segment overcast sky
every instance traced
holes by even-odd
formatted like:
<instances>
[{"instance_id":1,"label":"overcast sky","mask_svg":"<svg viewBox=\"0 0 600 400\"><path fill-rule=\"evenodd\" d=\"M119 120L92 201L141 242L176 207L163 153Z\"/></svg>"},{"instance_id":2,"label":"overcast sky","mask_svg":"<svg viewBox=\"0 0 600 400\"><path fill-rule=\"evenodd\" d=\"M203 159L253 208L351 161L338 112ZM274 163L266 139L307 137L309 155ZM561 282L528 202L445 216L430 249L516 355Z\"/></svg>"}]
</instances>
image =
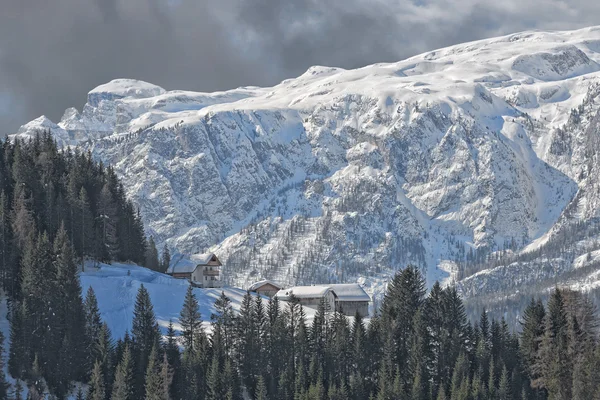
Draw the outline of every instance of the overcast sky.
<instances>
[{"instance_id":1,"label":"overcast sky","mask_svg":"<svg viewBox=\"0 0 600 400\"><path fill-rule=\"evenodd\" d=\"M14 131L22 124L44 113L57 123L66 107L82 107L89 89L115 78L137 78L168 88L207 91L222 90L245 85L271 85L303 73L311 64L352 68L379 62L397 61L418 53L457 43L530 29L570 29L600 24L600 1L588 0L553 1L543 0L259 0L0 0L0 135Z\"/></svg>"}]
</instances>

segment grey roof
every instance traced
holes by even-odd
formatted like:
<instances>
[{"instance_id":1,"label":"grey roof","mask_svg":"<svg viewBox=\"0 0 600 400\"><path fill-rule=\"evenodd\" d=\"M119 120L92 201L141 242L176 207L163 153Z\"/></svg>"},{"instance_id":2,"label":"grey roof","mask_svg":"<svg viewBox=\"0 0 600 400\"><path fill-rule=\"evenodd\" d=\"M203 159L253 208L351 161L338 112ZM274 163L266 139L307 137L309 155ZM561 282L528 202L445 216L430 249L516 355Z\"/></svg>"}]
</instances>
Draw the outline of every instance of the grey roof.
<instances>
[{"instance_id":1,"label":"grey roof","mask_svg":"<svg viewBox=\"0 0 600 400\"><path fill-rule=\"evenodd\" d=\"M257 290L259 288L267 284L269 284L275 287L279 290L283 287L282 286L270 280L263 280L256 282L249 287L248 290L251 291Z\"/></svg>"},{"instance_id":2,"label":"grey roof","mask_svg":"<svg viewBox=\"0 0 600 400\"><path fill-rule=\"evenodd\" d=\"M315 298L324 297L328 292L333 290L327 286L297 286L277 291L279 292L274 296L282 300L286 300L290 298L292 294L298 298Z\"/></svg>"},{"instance_id":3,"label":"grey roof","mask_svg":"<svg viewBox=\"0 0 600 400\"><path fill-rule=\"evenodd\" d=\"M188 259L184 259L182 258L173 264L168 267L167 271L168 274L179 273L193 273L199 265L206 265L210 261L213 256L217 256L213 253L207 253L203 254L199 254L193 255Z\"/></svg>"},{"instance_id":4,"label":"grey roof","mask_svg":"<svg viewBox=\"0 0 600 400\"><path fill-rule=\"evenodd\" d=\"M292 293L299 298L316 298L325 296L328 291L332 291L337 298L338 301L361 301L370 302L371 298L370 297L359 284L353 283L355 284L332 284L326 285L298 286L280 290L275 296L280 299L285 300L289 298Z\"/></svg>"},{"instance_id":5,"label":"grey roof","mask_svg":"<svg viewBox=\"0 0 600 400\"><path fill-rule=\"evenodd\" d=\"M331 284L327 286L333 289L338 298L338 301L365 301L370 302L371 300L370 296L368 295L360 285L356 283L350 284Z\"/></svg>"}]
</instances>

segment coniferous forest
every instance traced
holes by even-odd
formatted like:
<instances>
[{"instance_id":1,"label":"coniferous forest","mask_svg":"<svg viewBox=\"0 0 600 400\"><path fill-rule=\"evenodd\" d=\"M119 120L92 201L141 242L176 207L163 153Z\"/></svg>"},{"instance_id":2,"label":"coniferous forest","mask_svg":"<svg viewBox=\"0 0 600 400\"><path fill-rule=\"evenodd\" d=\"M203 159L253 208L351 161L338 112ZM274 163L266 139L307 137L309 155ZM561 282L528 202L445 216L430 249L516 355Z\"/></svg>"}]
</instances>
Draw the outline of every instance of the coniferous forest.
<instances>
[{"instance_id":1,"label":"coniferous forest","mask_svg":"<svg viewBox=\"0 0 600 400\"><path fill-rule=\"evenodd\" d=\"M198 302L190 285L179 317L180 335L171 324L165 337L161 334L148 291L142 285L137 294L131 331L117 341L101 318L95 294L91 289L83 296L78 273L86 260L131 261L161 271L168 262L168 250L160 262L152 238L146 238L139 214L128 200L113 170L93 161L89 154L60 150L47 133L27 142L4 142L0 154L0 273L9 310L10 330L7 369L16 382L9 386L4 366L0 364L0 399L22 399L27 387L27 399L65 399L70 395L80 399L107 400L167 399L178 400L258 399L263 400L404 399L417 400L600 399L600 348L597 313L593 303L580 293L556 288L545 305L534 298L522 313L517 333L503 320L492 320L484 310L477 321L468 321L463 302L455 288L436 285L428 292L418 268L408 266L394 277L375 316L365 321L328 312L322 304L310 322L298 301L282 303L245 294L239 314L224 293L215 303L215 313L209 316L200 315Z\"/></svg>"}]
</instances>

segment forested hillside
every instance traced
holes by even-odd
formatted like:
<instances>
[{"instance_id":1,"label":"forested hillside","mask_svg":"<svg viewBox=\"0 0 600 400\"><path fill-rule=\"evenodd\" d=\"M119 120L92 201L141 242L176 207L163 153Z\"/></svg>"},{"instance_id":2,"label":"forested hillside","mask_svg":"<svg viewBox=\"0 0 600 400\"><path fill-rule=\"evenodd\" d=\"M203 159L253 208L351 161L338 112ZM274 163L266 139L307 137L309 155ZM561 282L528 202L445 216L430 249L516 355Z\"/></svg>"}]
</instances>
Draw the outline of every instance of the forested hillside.
<instances>
[{"instance_id":1,"label":"forested hillside","mask_svg":"<svg viewBox=\"0 0 600 400\"><path fill-rule=\"evenodd\" d=\"M79 399L110 400L162 399L205 400L241 399L274 400L510 400L533 399L590 400L600 396L600 344L597 337L598 317L593 304L581 293L555 289L546 305L532 298L521 319L521 333L513 334L504 320L494 320L484 311L474 324L468 321L462 301L454 287L442 288L436 284L426 295L424 278L416 268L408 267L394 277L384 298L380 314L363 321L358 315L353 319L327 311L322 304L308 323L304 307L294 301L286 303L245 294L238 314L224 293L216 301L212 315L202 315L195 293L189 285L178 320L170 324L166 335L162 337L148 290L141 285L134 303L132 331L115 342L107 325L101 318L94 290L88 290L85 301L77 293L79 282L75 273L63 298L74 312L68 324L81 330L74 343L64 339L59 352L50 352L54 328L38 343L32 340L34 333L24 329L24 325L54 319L39 314L14 311L10 339L25 338L11 345L8 370L19 380L11 389L0 375L0 398L18 398L22 386L28 386L28 399L64 398L69 391ZM66 245L60 253L69 253L68 242L62 230L57 240ZM210 320L210 329L203 327L202 320ZM21 356L34 353L33 359ZM74 381L89 383L83 387ZM69 271L77 270L72 262Z\"/></svg>"},{"instance_id":2,"label":"forested hillside","mask_svg":"<svg viewBox=\"0 0 600 400\"><path fill-rule=\"evenodd\" d=\"M4 141L0 153L0 275L5 295L8 299L11 328L9 370L13 377L26 380L34 386L40 377L44 378L49 388L60 397L64 396L72 381L86 379L87 373L83 363L96 331L84 335L85 316L78 271L84 264L85 259L130 261L159 268L157 252L151 240L147 242L138 212L126 198L124 189L112 169L94 161L89 154L60 150L49 133L40 133L31 140Z\"/></svg>"}]
</instances>

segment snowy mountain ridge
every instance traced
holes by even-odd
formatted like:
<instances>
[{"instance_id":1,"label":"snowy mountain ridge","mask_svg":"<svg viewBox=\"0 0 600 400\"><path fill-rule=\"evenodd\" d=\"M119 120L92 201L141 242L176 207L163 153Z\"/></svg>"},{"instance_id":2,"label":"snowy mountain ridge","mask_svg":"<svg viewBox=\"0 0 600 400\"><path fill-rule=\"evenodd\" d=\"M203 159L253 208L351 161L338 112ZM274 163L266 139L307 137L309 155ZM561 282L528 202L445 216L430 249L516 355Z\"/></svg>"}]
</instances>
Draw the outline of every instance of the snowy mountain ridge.
<instances>
[{"instance_id":1,"label":"snowy mountain ridge","mask_svg":"<svg viewBox=\"0 0 600 400\"><path fill-rule=\"evenodd\" d=\"M229 282L243 288L262 277L278 280L285 284L360 280L372 294L380 293L387 276L410 262L422 266L430 283L437 279L456 280L465 295L472 296L529 285L541 277L556 278L582 264L576 258L593 250L597 232L592 228L580 242L569 244L572 254L554 263L541 263L542 249L577 223L594 221L600 210L600 175L596 174L600 91L600 26L565 32L527 32L453 46L419 55L397 63L377 64L353 70L316 66L297 78L286 80L271 88L246 87L217 93L169 91L146 82L119 79L93 89L81 112L71 107L57 125L43 116L23 126L15 136L30 137L39 129L50 129L60 144L78 146L115 167L133 201L139 205L148 232L178 251L196 253L211 249L221 257Z\"/></svg>"}]
</instances>

